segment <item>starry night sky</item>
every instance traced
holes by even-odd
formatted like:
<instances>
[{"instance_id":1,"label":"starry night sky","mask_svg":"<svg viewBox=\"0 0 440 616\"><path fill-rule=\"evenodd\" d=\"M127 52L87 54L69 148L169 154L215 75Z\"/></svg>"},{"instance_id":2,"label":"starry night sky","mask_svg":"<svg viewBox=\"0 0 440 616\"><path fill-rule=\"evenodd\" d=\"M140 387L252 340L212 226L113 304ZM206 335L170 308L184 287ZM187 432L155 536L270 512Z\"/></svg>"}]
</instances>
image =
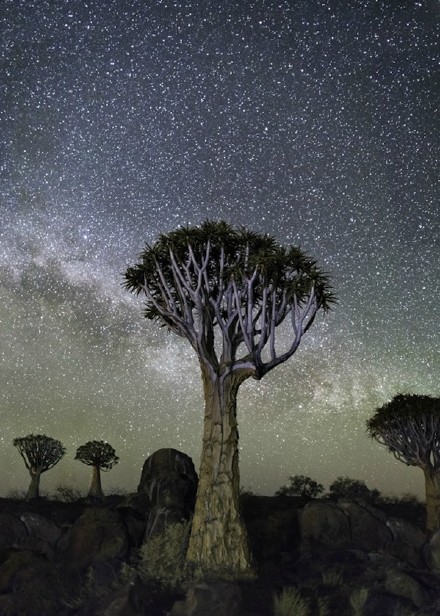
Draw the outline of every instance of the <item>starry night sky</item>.
<instances>
[{"instance_id":1,"label":"starry night sky","mask_svg":"<svg viewBox=\"0 0 440 616\"><path fill-rule=\"evenodd\" d=\"M154 0L3 0L1 10L0 189L0 440L1 494L28 487L29 477L12 439L34 432L60 439L68 450L64 460L42 477L42 491L64 484L87 490L91 469L73 460L77 447L89 440L109 440L121 461L103 480L103 488L136 489L144 459L159 447L175 447L190 455L198 468L201 445L203 400L198 362L188 343L142 318L142 301L122 289L123 274L148 242L180 225L196 225L209 217L274 235L280 243L299 245L331 274L340 302L328 316L320 315L293 358L258 382L249 379L241 388L238 401L242 486L270 495L293 474L305 474L328 486L338 475L348 475L386 493L423 493L423 472L405 466L366 436L364 420L399 391L440 396L439 325L439 110L440 8L435 0L242 0Z\"/></svg>"}]
</instances>

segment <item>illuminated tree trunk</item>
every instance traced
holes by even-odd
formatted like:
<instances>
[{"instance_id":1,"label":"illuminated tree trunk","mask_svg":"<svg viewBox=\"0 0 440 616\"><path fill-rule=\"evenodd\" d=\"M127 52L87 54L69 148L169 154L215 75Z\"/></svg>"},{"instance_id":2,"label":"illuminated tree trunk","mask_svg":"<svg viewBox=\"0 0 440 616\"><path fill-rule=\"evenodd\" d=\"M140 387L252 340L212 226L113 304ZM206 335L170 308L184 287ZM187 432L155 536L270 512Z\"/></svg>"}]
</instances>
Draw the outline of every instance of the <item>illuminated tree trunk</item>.
<instances>
[{"instance_id":1,"label":"illuminated tree trunk","mask_svg":"<svg viewBox=\"0 0 440 616\"><path fill-rule=\"evenodd\" d=\"M236 399L239 386L248 374L238 376L233 373L223 378L213 374L202 368L205 402L204 434L197 496L187 557L188 563L193 563L207 573L228 573L239 574L252 573L251 559L245 527L240 518L239 501L238 433L236 415Z\"/></svg>"},{"instance_id":2,"label":"illuminated tree trunk","mask_svg":"<svg viewBox=\"0 0 440 616\"><path fill-rule=\"evenodd\" d=\"M440 527L440 469L426 468L428 469L424 469L426 497L426 527L428 531L437 531Z\"/></svg>"},{"instance_id":3,"label":"illuminated tree trunk","mask_svg":"<svg viewBox=\"0 0 440 616\"><path fill-rule=\"evenodd\" d=\"M31 481L26 495L25 500L28 501L34 498L39 498L39 488L41 473L40 471L32 469L29 470L31 477Z\"/></svg>"},{"instance_id":4,"label":"illuminated tree trunk","mask_svg":"<svg viewBox=\"0 0 440 616\"><path fill-rule=\"evenodd\" d=\"M99 466L93 466L92 479L91 486L89 491L88 496L97 498L101 498L104 496L101 483L101 479L100 470Z\"/></svg>"}]
</instances>

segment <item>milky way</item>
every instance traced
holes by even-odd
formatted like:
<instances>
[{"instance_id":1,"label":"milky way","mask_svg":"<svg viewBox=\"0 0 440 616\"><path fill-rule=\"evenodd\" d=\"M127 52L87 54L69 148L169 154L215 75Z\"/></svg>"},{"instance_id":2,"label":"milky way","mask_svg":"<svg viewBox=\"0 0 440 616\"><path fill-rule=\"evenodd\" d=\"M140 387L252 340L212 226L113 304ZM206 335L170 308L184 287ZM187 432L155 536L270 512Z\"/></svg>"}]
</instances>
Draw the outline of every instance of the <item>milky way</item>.
<instances>
[{"instance_id":1,"label":"milky way","mask_svg":"<svg viewBox=\"0 0 440 616\"><path fill-rule=\"evenodd\" d=\"M405 467L365 435L365 419L399 391L440 396L439 321L439 9L435 0L263 1L3 0L1 49L0 404L3 425L0 435L1 493L27 487L28 475L11 440L33 432L59 438L68 450L65 458L41 479L43 491L61 484L87 489L89 469L73 461L76 448L90 439L109 440L121 463L102 479L104 488L136 489L144 459L159 447L175 447L200 460L203 402L197 360L187 343L142 318L142 302L122 289L123 272L159 233L214 217L274 235L280 243L299 245L330 273L340 302L329 315L319 317L293 358L259 382L245 382L239 395L242 485L270 495L293 474L306 474L328 485L339 475L349 475L385 492L422 492L422 472Z\"/></svg>"}]
</instances>

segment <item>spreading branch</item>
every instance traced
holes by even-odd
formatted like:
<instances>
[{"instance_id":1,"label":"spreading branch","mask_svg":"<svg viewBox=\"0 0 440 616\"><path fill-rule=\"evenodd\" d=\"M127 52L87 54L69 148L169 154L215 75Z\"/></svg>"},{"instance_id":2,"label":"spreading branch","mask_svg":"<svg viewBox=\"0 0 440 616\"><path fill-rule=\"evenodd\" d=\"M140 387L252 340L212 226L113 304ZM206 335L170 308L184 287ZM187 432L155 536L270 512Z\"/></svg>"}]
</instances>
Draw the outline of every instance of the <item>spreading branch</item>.
<instances>
[{"instance_id":1,"label":"spreading branch","mask_svg":"<svg viewBox=\"0 0 440 616\"><path fill-rule=\"evenodd\" d=\"M26 467L31 475L40 474L50 469L56 465L64 455L66 450L60 441L44 435L37 435L31 434L27 436L15 438L13 444L18 450L24 461Z\"/></svg>"},{"instance_id":2,"label":"spreading branch","mask_svg":"<svg viewBox=\"0 0 440 616\"><path fill-rule=\"evenodd\" d=\"M246 370L258 379L294 354L304 334L312 324L319 309L328 310L335 299L327 276L319 271L315 261L309 258L299 248L279 246L271 236L255 234L245 229L236 230L223 222L207 222L199 227L182 229L160 236L155 245L146 247L138 264L126 271L125 286L131 291L146 294L146 318L159 321L175 333L188 339L203 364L218 374ZM281 341L275 330L287 319L290 324L291 337L287 344L284 331ZM215 346L216 335L221 339L221 345Z\"/></svg>"},{"instance_id":3,"label":"spreading branch","mask_svg":"<svg viewBox=\"0 0 440 616\"><path fill-rule=\"evenodd\" d=\"M103 471L109 471L119 461L119 457L116 456L114 448L108 443L104 441L90 441L78 448L76 452L75 459L80 461L84 464L98 468Z\"/></svg>"},{"instance_id":4,"label":"spreading branch","mask_svg":"<svg viewBox=\"0 0 440 616\"><path fill-rule=\"evenodd\" d=\"M427 396L398 394L388 403L378 409L375 414L367 423L367 429L371 437L387 447L399 461L412 466L417 466L426 470L440 470L440 399Z\"/></svg>"}]
</instances>

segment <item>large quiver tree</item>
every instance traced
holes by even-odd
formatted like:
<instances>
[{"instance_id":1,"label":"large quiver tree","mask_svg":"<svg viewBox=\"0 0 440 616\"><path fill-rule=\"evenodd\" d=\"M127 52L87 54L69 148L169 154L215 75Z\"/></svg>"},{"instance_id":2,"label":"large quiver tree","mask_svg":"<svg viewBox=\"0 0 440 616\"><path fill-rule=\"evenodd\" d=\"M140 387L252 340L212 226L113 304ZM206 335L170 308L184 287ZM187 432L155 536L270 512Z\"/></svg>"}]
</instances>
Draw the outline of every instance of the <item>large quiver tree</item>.
<instances>
[{"instance_id":1,"label":"large quiver tree","mask_svg":"<svg viewBox=\"0 0 440 616\"><path fill-rule=\"evenodd\" d=\"M125 276L127 289L146 296L146 318L158 321L180 336L187 338L198 356L203 380L205 403L204 429L198 490L187 559L206 570L217 571L224 569L238 573L251 570L251 562L245 530L240 519L238 501L239 492L238 439L236 412L236 398L240 384L249 377L260 379L268 372L291 357L297 349L302 337L312 324L319 309L327 310L334 300L328 279L318 268L315 262L297 248L280 246L271 236L257 234L243 228L236 229L223 222L207 221L199 227L183 228L160 236L154 245L146 247L137 265L128 269ZM286 324L281 334L276 332L285 320Z\"/></svg>"},{"instance_id":2,"label":"large quiver tree","mask_svg":"<svg viewBox=\"0 0 440 616\"><path fill-rule=\"evenodd\" d=\"M426 524L428 530L433 531L440 528L440 399L424 395L406 394L398 394L389 402L377 409L373 417L367 421L367 430L371 437L387 447L398 460L408 465L420 467L424 471L425 482L427 519Z\"/></svg>"},{"instance_id":3,"label":"large quiver tree","mask_svg":"<svg viewBox=\"0 0 440 616\"><path fill-rule=\"evenodd\" d=\"M76 452L75 459L80 461L85 464L92 467L92 478L88 496L98 498L102 498L104 495L102 488L100 471L109 472L113 466L118 463L119 459L115 452L114 448L108 443L104 441L94 441L90 441L79 447Z\"/></svg>"},{"instance_id":4,"label":"large quiver tree","mask_svg":"<svg viewBox=\"0 0 440 616\"><path fill-rule=\"evenodd\" d=\"M25 498L28 500L39 497L39 487L41 474L54 467L61 459L64 455L66 450L60 441L44 435L38 435L31 434L24 437L18 437L14 439L13 444L18 450L31 477L31 481Z\"/></svg>"}]
</instances>

